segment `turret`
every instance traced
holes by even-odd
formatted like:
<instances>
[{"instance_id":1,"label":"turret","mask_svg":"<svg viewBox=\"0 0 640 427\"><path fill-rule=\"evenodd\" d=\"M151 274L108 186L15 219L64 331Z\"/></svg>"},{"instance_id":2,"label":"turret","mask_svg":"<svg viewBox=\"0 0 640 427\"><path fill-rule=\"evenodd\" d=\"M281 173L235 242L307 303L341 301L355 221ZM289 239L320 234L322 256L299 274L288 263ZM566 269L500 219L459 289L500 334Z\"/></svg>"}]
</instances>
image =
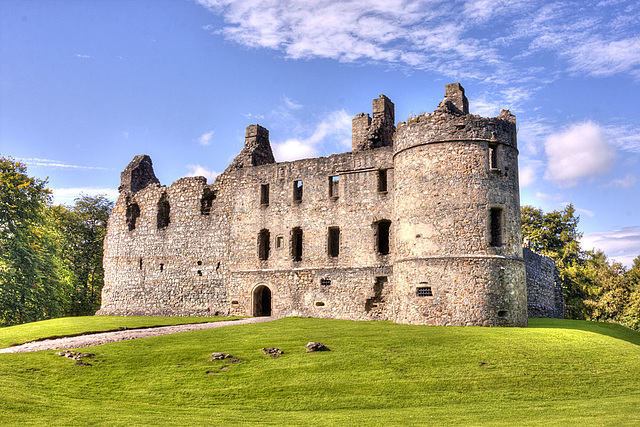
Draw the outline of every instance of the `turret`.
<instances>
[{"instance_id":1,"label":"turret","mask_svg":"<svg viewBox=\"0 0 640 427\"><path fill-rule=\"evenodd\" d=\"M462 87L457 83L446 86L446 97L435 112L416 117L399 125L395 135L394 154L394 183L397 193L394 200L395 252L394 270L396 299L400 322L445 325L526 325L527 319L524 263L522 259L515 117L507 111L492 119L468 114L468 102Z\"/></svg>"}]
</instances>

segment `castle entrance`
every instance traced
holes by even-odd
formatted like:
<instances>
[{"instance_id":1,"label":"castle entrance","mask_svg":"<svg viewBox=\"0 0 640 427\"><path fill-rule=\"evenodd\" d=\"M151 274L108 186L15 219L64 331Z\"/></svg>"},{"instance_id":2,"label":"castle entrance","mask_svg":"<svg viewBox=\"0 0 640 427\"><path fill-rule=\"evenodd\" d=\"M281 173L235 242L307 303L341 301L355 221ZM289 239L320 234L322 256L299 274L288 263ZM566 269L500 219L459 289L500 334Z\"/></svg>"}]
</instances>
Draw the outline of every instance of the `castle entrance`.
<instances>
[{"instance_id":1,"label":"castle entrance","mask_svg":"<svg viewBox=\"0 0 640 427\"><path fill-rule=\"evenodd\" d=\"M256 288L253 293L253 317L271 316L271 291L267 286L261 285Z\"/></svg>"}]
</instances>

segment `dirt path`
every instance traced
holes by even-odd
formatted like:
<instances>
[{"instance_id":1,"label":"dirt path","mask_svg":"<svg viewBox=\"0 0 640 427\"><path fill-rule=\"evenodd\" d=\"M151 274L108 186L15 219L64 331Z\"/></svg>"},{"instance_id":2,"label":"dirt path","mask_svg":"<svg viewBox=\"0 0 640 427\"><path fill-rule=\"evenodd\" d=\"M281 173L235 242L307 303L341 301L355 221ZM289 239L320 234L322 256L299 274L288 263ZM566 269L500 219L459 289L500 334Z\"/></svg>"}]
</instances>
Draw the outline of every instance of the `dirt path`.
<instances>
[{"instance_id":1,"label":"dirt path","mask_svg":"<svg viewBox=\"0 0 640 427\"><path fill-rule=\"evenodd\" d=\"M140 329L130 329L126 330L63 338L30 342L21 345L0 349L0 353L20 353L47 350L70 349L89 347L115 342L133 339L163 335L188 331L217 328L226 326L267 322L275 319L272 317L254 317L237 320L194 324L189 324Z\"/></svg>"}]
</instances>

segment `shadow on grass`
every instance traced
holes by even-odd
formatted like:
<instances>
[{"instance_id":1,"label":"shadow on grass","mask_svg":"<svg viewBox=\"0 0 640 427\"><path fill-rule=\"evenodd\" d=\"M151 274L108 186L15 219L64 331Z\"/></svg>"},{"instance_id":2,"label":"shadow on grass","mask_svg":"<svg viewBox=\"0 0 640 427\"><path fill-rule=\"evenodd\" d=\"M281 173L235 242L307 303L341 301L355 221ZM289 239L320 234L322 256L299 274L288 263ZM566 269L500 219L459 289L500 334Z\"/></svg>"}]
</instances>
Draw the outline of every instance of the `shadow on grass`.
<instances>
[{"instance_id":1,"label":"shadow on grass","mask_svg":"<svg viewBox=\"0 0 640 427\"><path fill-rule=\"evenodd\" d=\"M640 332L628 328L617 324L602 322L575 320L559 319L537 318L529 319L529 328L546 328L569 329L587 331L626 341L640 346Z\"/></svg>"}]
</instances>

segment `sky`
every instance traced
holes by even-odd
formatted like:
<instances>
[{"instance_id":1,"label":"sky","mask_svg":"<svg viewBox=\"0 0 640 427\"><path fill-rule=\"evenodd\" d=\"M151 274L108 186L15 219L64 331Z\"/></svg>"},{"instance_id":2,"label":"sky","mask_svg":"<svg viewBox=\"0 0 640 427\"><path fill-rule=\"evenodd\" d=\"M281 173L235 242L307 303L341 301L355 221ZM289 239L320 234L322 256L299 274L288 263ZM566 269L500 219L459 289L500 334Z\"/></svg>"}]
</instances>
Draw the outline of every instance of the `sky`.
<instances>
[{"instance_id":1,"label":"sky","mask_svg":"<svg viewBox=\"0 0 640 427\"><path fill-rule=\"evenodd\" d=\"M0 0L0 154L25 162L30 176L47 179L57 204L71 204L80 194L116 197L120 173L136 154L149 154L160 182L166 186L183 176L204 175L210 180L223 171L242 148L246 126L257 123L267 128L277 161L329 155L351 150L351 120L356 113L371 113L371 101L384 93L396 104L396 122L437 109L447 83L459 82L464 86L473 115L494 116L506 108L517 116L521 202L549 212L573 204L579 217L583 249L601 248L612 259L629 266L640 251L640 7L638 0L570 1L513 0L343 1L313 0Z\"/></svg>"}]
</instances>

